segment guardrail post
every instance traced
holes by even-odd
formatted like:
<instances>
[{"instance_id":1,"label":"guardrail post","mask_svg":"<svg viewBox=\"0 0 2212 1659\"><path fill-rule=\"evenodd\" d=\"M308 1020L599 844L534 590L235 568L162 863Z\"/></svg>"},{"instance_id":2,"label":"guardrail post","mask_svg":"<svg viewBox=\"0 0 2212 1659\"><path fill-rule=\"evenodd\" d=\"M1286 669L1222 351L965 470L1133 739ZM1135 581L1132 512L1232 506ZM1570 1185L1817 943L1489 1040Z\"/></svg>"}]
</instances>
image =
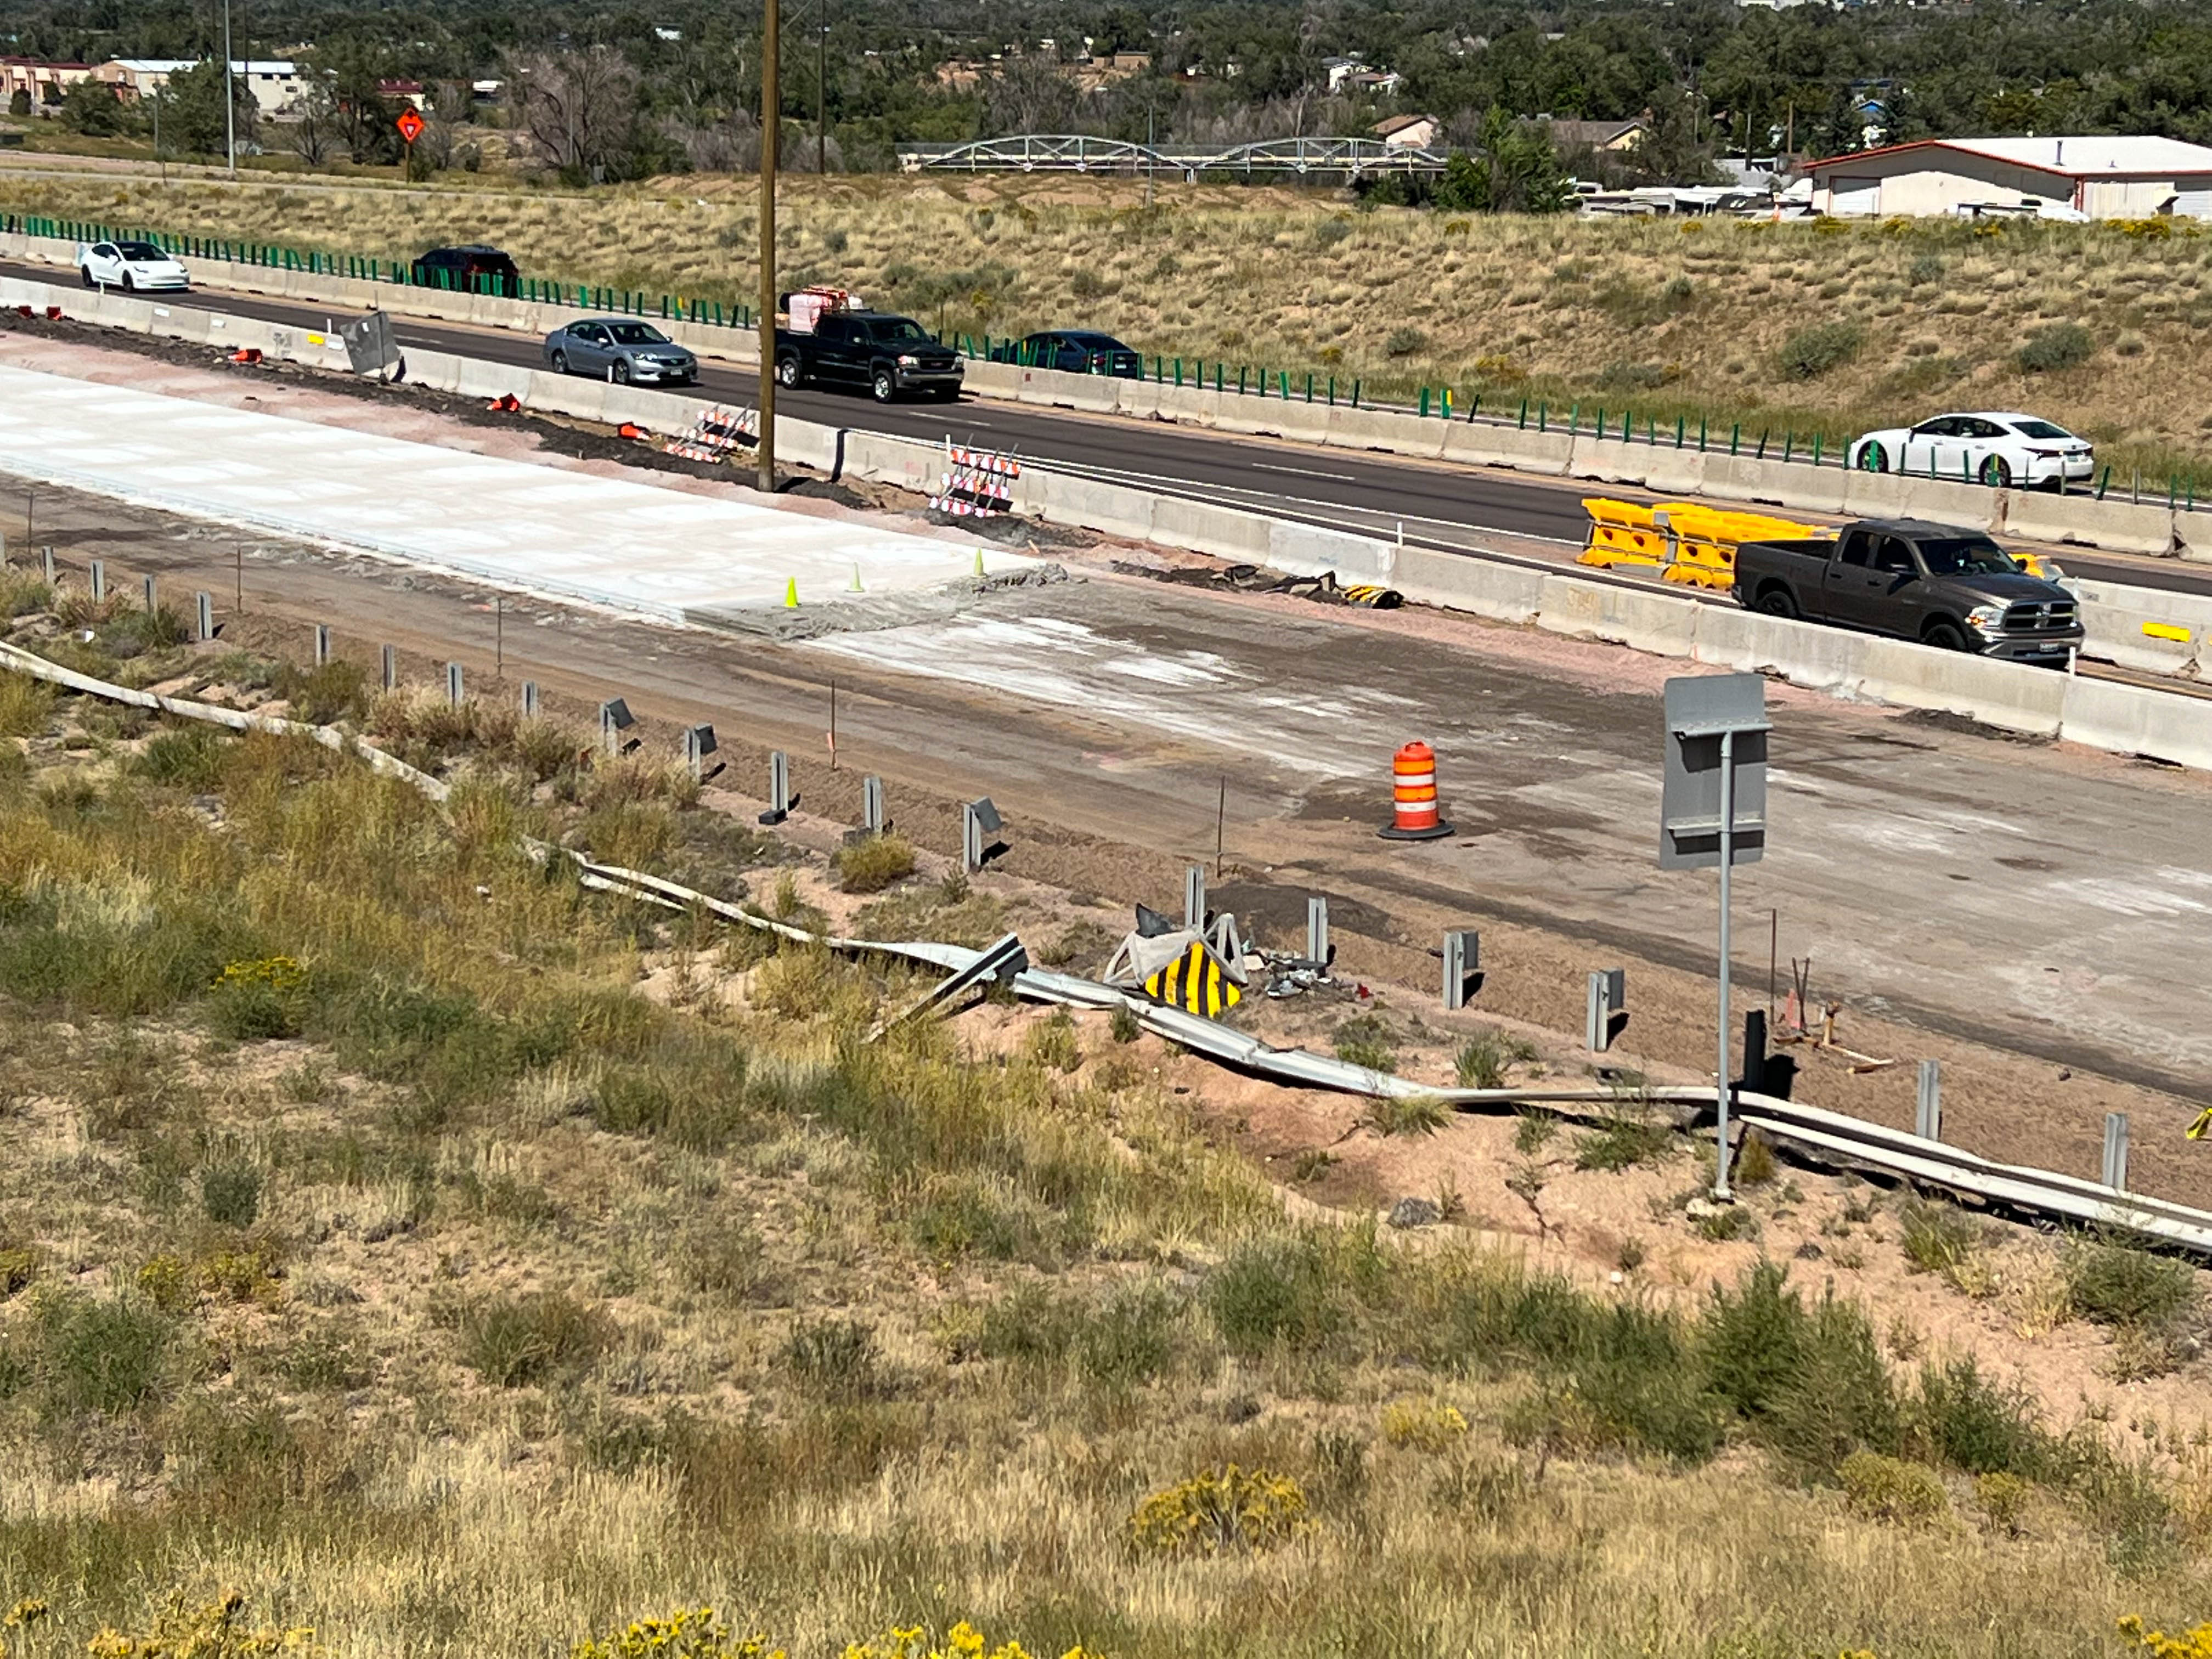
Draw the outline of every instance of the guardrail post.
<instances>
[{"instance_id":1,"label":"guardrail post","mask_svg":"<svg viewBox=\"0 0 2212 1659\"><path fill-rule=\"evenodd\" d=\"M980 872L994 850L1003 850L994 840L1004 822L989 797L985 797L963 805L963 870L969 873Z\"/></svg>"},{"instance_id":2,"label":"guardrail post","mask_svg":"<svg viewBox=\"0 0 2212 1659\"><path fill-rule=\"evenodd\" d=\"M1608 1051L1615 1032L1615 1016L1625 1012L1625 969L1590 971L1588 979L1586 1003L1586 1046L1593 1054Z\"/></svg>"},{"instance_id":3,"label":"guardrail post","mask_svg":"<svg viewBox=\"0 0 2212 1659\"><path fill-rule=\"evenodd\" d=\"M211 595L205 592L198 592L195 596L195 633L198 642L204 643L210 641L216 637Z\"/></svg>"},{"instance_id":4,"label":"guardrail post","mask_svg":"<svg viewBox=\"0 0 2212 1659\"><path fill-rule=\"evenodd\" d=\"M1442 1000L1447 1011L1465 1008L1472 984L1480 981L1480 933L1474 929L1446 930L1443 938L1443 970Z\"/></svg>"},{"instance_id":5,"label":"guardrail post","mask_svg":"<svg viewBox=\"0 0 2212 1659\"><path fill-rule=\"evenodd\" d=\"M611 756L621 753L623 740L622 734L635 722L624 699L619 697L605 702L599 708L599 724L604 750Z\"/></svg>"},{"instance_id":6,"label":"guardrail post","mask_svg":"<svg viewBox=\"0 0 2212 1659\"><path fill-rule=\"evenodd\" d=\"M103 603L106 594L104 560L94 559L88 562L88 576L90 597L94 604Z\"/></svg>"},{"instance_id":7,"label":"guardrail post","mask_svg":"<svg viewBox=\"0 0 2212 1659\"><path fill-rule=\"evenodd\" d=\"M761 815L760 823L770 825L781 823L787 819L794 800L790 790L788 761L785 751L771 751L769 758L769 810Z\"/></svg>"},{"instance_id":8,"label":"guardrail post","mask_svg":"<svg viewBox=\"0 0 2212 1659\"><path fill-rule=\"evenodd\" d=\"M1538 429L1540 434L1547 432L1547 416L1548 408L1547 400L1540 400L1538 414Z\"/></svg>"},{"instance_id":9,"label":"guardrail post","mask_svg":"<svg viewBox=\"0 0 2212 1659\"><path fill-rule=\"evenodd\" d=\"M1194 865L1186 867L1183 887L1185 927L1191 931L1200 932L1204 930L1206 902L1206 884L1204 866Z\"/></svg>"},{"instance_id":10,"label":"guardrail post","mask_svg":"<svg viewBox=\"0 0 2212 1659\"><path fill-rule=\"evenodd\" d=\"M883 783L880 776L870 775L863 778L862 798L863 828L872 834L883 834L889 827Z\"/></svg>"},{"instance_id":11,"label":"guardrail post","mask_svg":"<svg viewBox=\"0 0 2212 1659\"><path fill-rule=\"evenodd\" d=\"M1355 378L1351 394L1351 406L1355 410L1359 407L1362 382L1358 378Z\"/></svg>"},{"instance_id":12,"label":"guardrail post","mask_svg":"<svg viewBox=\"0 0 2212 1659\"><path fill-rule=\"evenodd\" d=\"M1449 422L1452 413L1452 396L1450 389L1447 386L1440 391L1440 413L1443 419Z\"/></svg>"},{"instance_id":13,"label":"guardrail post","mask_svg":"<svg viewBox=\"0 0 2212 1659\"><path fill-rule=\"evenodd\" d=\"M1933 1059L1922 1060L1918 1066L1915 1133L1923 1139L1939 1142L1942 1139L1941 1075L1940 1062Z\"/></svg>"},{"instance_id":14,"label":"guardrail post","mask_svg":"<svg viewBox=\"0 0 2212 1659\"><path fill-rule=\"evenodd\" d=\"M321 667L330 663L331 635L329 625L319 623L314 625L313 661L315 667Z\"/></svg>"},{"instance_id":15,"label":"guardrail post","mask_svg":"<svg viewBox=\"0 0 2212 1659\"><path fill-rule=\"evenodd\" d=\"M1325 896L1310 895L1307 909L1306 959L1326 969L1331 956L1328 903Z\"/></svg>"},{"instance_id":16,"label":"guardrail post","mask_svg":"<svg viewBox=\"0 0 2212 1659\"><path fill-rule=\"evenodd\" d=\"M396 647L386 643L380 647L380 677L381 689L387 693L398 688L398 677Z\"/></svg>"},{"instance_id":17,"label":"guardrail post","mask_svg":"<svg viewBox=\"0 0 2212 1659\"><path fill-rule=\"evenodd\" d=\"M449 661L447 666L447 691L449 707L458 708L464 702L464 678L462 667L457 663Z\"/></svg>"},{"instance_id":18,"label":"guardrail post","mask_svg":"<svg viewBox=\"0 0 2212 1659\"><path fill-rule=\"evenodd\" d=\"M539 688L535 681L526 680L522 683L520 696L521 713L524 720L536 720L541 716L541 702Z\"/></svg>"},{"instance_id":19,"label":"guardrail post","mask_svg":"<svg viewBox=\"0 0 2212 1659\"><path fill-rule=\"evenodd\" d=\"M2127 1187L2129 1139L2128 1114L2123 1112L2112 1112L2106 1115L2104 1139L2102 1178L2105 1185L2118 1191L2125 1191Z\"/></svg>"},{"instance_id":20,"label":"guardrail post","mask_svg":"<svg viewBox=\"0 0 2212 1659\"><path fill-rule=\"evenodd\" d=\"M149 574L143 578L143 594L144 610L150 617L158 608L156 576Z\"/></svg>"},{"instance_id":21,"label":"guardrail post","mask_svg":"<svg viewBox=\"0 0 2212 1659\"><path fill-rule=\"evenodd\" d=\"M1675 440L1675 447L1679 450L1684 447L1686 434L1686 416L1678 416L1676 425Z\"/></svg>"},{"instance_id":22,"label":"guardrail post","mask_svg":"<svg viewBox=\"0 0 2212 1659\"><path fill-rule=\"evenodd\" d=\"M1430 413L1430 390L1425 386L1419 388L1418 413L1420 417L1425 418Z\"/></svg>"}]
</instances>

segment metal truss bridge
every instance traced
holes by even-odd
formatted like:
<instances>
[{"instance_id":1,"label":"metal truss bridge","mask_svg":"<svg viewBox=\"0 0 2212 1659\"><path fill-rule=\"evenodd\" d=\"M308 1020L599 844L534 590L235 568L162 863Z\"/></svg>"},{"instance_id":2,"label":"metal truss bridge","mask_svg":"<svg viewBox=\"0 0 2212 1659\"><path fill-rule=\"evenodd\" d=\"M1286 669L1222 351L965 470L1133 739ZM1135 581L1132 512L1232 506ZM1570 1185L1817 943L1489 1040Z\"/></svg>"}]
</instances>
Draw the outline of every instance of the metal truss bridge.
<instances>
[{"instance_id":1,"label":"metal truss bridge","mask_svg":"<svg viewBox=\"0 0 2212 1659\"><path fill-rule=\"evenodd\" d=\"M1309 137L1277 139L1232 146L1154 146L1091 136L1025 134L954 145L902 146L897 152L903 171L1048 172L1135 174L1182 173L1187 179L1322 174L1356 178L1389 173L1437 173L1443 169L1446 156L1441 151L1393 146L1374 138Z\"/></svg>"}]
</instances>

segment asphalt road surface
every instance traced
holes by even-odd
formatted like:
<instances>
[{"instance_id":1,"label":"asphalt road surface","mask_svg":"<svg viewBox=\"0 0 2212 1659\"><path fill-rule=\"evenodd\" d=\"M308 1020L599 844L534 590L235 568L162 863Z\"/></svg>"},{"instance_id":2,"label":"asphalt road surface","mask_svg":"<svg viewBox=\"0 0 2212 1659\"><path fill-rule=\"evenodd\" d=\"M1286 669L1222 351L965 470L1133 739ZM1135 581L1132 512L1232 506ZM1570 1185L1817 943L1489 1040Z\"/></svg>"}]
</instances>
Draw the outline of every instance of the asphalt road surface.
<instances>
[{"instance_id":1,"label":"asphalt road surface","mask_svg":"<svg viewBox=\"0 0 2212 1659\"><path fill-rule=\"evenodd\" d=\"M1580 547L1587 521L1579 501L1589 485L1263 439L1218 435L1189 426L1043 410L1027 405L965 396L956 406L926 402L875 405L865 396L810 389L778 392L778 410L805 420L937 441L948 435L1065 470L1370 533L1390 534L1401 524L1407 541L1458 551L1481 532ZM544 367L540 337L394 316L399 343L535 368ZM2182 592L2212 593L2212 569L2067 548L2063 567L2082 576ZM213 289L167 299L168 303L320 329L352 314L293 301ZM758 386L754 373L708 362L692 395L710 402L750 402ZM0 273L34 281L67 281L70 273L43 264L0 261ZM1646 493L1607 485L1607 494L1656 500Z\"/></svg>"}]
</instances>

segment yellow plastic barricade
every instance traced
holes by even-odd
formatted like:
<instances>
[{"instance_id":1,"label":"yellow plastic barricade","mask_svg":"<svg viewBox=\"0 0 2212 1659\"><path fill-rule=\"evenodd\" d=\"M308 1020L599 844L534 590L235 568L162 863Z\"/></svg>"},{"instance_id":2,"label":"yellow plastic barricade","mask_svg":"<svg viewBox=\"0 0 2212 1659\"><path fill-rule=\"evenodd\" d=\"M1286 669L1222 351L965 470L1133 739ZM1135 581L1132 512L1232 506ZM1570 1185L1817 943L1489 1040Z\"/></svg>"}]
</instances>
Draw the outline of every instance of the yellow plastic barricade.
<instances>
[{"instance_id":1,"label":"yellow plastic barricade","mask_svg":"<svg viewBox=\"0 0 2212 1659\"><path fill-rule=\"evenodd\" d=\"M1583 504L1590 520L1584 549L1577 562L1601 568L1624 565L1663 569L1669 560L1669 538L1665 530L1655 522L1655 509L1649 506L1601 498L1584 498Z\"/></svg>"},{"instance_id":2,"label":"yellow plastic barricade","mask_svg":"<svg viewBox=\"0 0 2212 1659\"><path fill-rule=\"evenodd\" d=\"M1711 507L1692 503L1667 502L1655 509L1656 521L1668 532L1671 556L1661 574L1664 581L1718 590L1733 587L1735 550L1741 542L1771 539L1813 539L1834 534L1827 526L1800 523L1759 514Z\"/></svg>"}]
</instances>

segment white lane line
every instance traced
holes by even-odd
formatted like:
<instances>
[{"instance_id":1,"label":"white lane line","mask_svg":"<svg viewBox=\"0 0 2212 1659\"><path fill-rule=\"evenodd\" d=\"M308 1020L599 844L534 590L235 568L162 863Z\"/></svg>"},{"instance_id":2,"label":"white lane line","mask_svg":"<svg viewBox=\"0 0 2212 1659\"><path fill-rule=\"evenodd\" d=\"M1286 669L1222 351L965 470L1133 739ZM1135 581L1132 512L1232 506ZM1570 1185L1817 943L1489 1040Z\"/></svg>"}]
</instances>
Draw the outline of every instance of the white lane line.
<instances>
[{"instance_id":1,"label":"white lane line","mask_svg":"<svg viewBox=\"0 0 2212 1659\"><path fill-rule=\"evenodd\" d=\"M1249 463L1255 469L1296 476L1346 482L1357 482L1354 476L1304 468L1279 465L1262 463Z\"/></svg>"}]
</instances>

